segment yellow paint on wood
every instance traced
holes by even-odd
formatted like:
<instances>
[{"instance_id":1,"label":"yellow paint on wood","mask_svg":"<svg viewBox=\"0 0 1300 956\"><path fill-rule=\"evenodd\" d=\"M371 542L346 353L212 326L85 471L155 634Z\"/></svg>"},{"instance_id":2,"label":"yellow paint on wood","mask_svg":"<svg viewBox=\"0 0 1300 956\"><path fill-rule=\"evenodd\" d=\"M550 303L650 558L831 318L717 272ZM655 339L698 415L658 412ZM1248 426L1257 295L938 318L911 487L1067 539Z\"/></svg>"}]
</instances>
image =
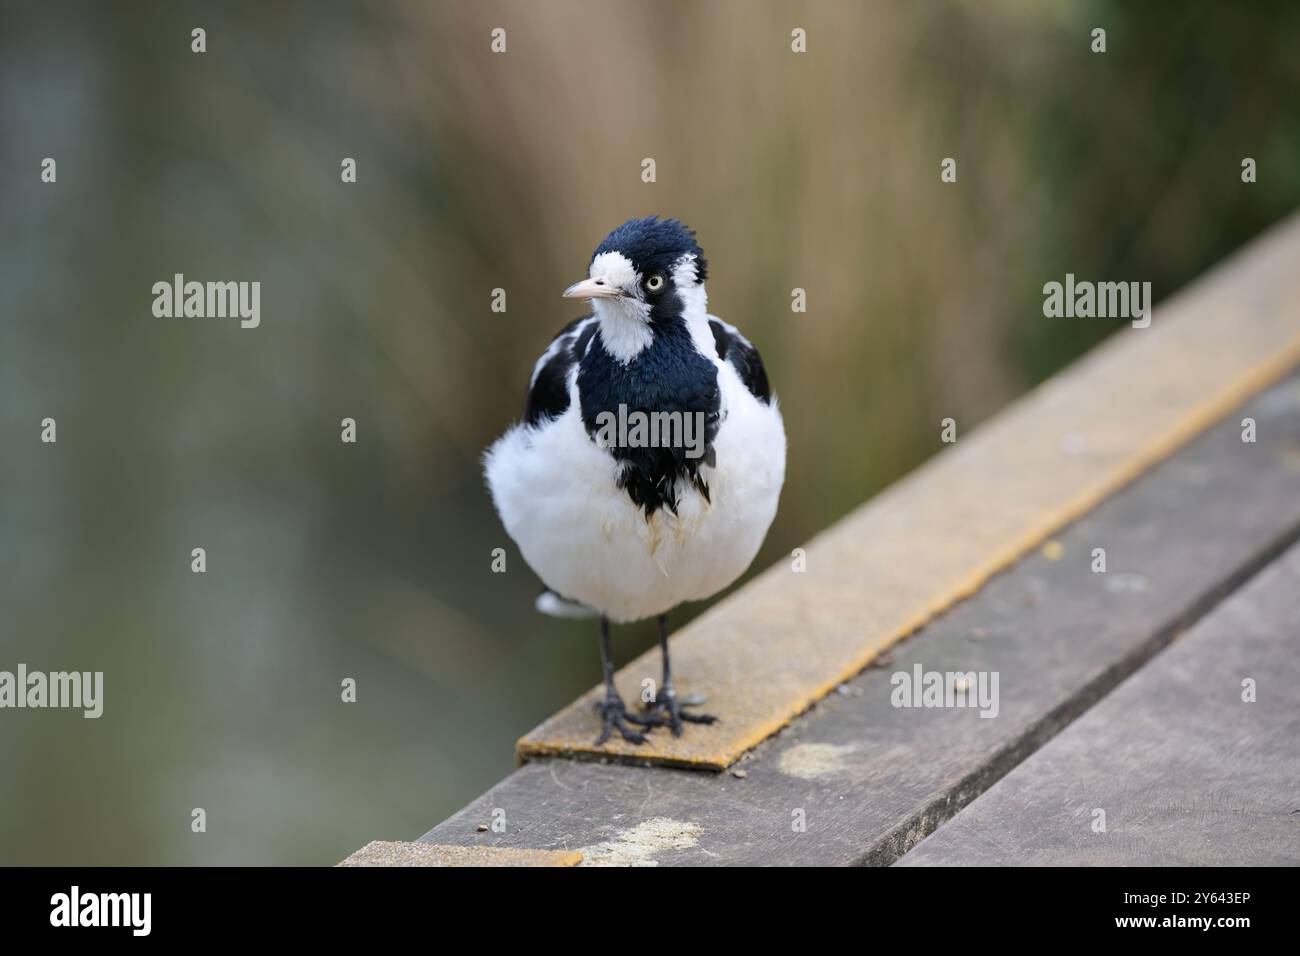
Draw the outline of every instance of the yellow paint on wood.
<instances>
[{"instance_id":1,"label":"yellow paint on wood","mask_svg":"<svg viewBox=\"0 0 1300 956\"><path fill-rule=\"evenodd\" d=\"M518 742L519 757L578 754L720 771L939 612L974 593L982 584L1292 368L1300 361L1300 217L1293 217L1154 310L1150 328L1125 330L815 538L807 547L807 571L795 574L784 561L715 606L671 638L679 694L701 693L720 724L687 726L681 739L659 729L640 748L615 738L596 749L598 688L548 719ZM653 649L621 670L615 678L626 701L638 701L642 678L659 679L658 651ZM1045 323L1102 320L1042 318Z\"/></svg>"},{"instance_id":2,"label":"yellow paint on wood","mask_svg":"<svg viewBox=\"0 0 1300 956\"><path fill-rule=\"evenodd\" d=\"M582 854L575 851L556 851L479 846L465 846L404 842L373 841L337 865L343 867L568 867L577 866L582 860Z\"/></svg>"}]
</instances>

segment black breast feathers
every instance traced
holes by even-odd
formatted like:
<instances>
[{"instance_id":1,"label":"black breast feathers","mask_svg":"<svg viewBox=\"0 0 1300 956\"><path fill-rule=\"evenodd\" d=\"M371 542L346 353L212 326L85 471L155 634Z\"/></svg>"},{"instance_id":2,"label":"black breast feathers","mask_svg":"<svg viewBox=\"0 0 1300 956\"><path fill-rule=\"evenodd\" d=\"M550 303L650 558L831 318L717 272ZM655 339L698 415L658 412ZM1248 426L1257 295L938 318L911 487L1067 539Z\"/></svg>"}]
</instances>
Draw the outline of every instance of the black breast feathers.
<instances>
[{"instance_id":1,"label":"black breast feathers","mask_svg":"<svg viewBox=\"0 0 1300 956\"><path fill-rule=\"evenodd\" d=\"M609 356L597 337L581 360L577 377L583 423L594 441L610 434L610 422L617 423L619 440L605 443L617 461L624 465L618 483L643 510L648 518L662 507L675 513L681 489L687 481L708 499L708 489L698 469L715 461L712 445L719 423L720 397L716 366L697 351L684 324L676 323L660 327L651 344L625 364ZM649 423L638 442L632 428L622 429L623 423Z\"/></svg>"}]
</instances>

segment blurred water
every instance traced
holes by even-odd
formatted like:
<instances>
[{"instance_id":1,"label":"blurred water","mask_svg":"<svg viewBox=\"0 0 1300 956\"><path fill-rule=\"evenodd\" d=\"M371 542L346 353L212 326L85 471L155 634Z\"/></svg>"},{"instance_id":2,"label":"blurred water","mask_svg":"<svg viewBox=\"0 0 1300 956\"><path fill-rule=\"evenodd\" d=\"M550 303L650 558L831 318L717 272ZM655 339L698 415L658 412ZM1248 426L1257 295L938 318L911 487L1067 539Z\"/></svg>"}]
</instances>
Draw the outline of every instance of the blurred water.
<instances>
[{"instance_id":1,"label":"blurred water","mask_svg":"<svg viewBox=\"0 0 1300 956\"><path fill-rule=\"evenodd\" d=\"M372 838L414 838L511 769L514 738L600 679L593 627L535 616L536 583L504 536L480 483L478 453L520 411L530 362L574 309L558 296L608 229L629 216L661 211L694 224L711 261L710 304L762 347L790 429L791 465L781 514L757 566L769 563L936 450L941 417L968 428L1110 331L1099 322L1045 323L1040 284L1065 272L1153 279L1159 299L1296 204L1300 191L1295 12L1279 3L1270 17L1201 4L1076 5L1067 13L1015 3L807 4L589 4L2 4L0 22L0 668L104 670L105 713L0 710L0 863L331 863ZM180 272L192 279L261 281L263 322L152 318L152 284ZM1092 59L1082 38L1100 20L1110 24L1112 53ZM619 634L620 661L650 645L651 627ZM1236 172L1242 154L1260 159L1261 183L1244 191ZM938 161L959 156L959 184L939 184ZM508 28L508 53L493 57L487 43L493 26ZM789 52L791 26L808 29L809 54ZM358 159L358 183L339 183L341 157ZM58 184L38 181L42 157L58 159ZM492 548L508 547L509 573L490 573ZM808 313L789 312L791 288L808 289ZM191 27L206 27L208 53L190 53ZM355 446L338 441L342 417L359 422ZM659 182L639 181L642 157L656 157ZM57 419L58 443L39 442L42 418ZM508 289L506 314L488 311L494 287ZM193 547L207 549L207 574L189 571ZM192 808L206 809L208 833L190 833ZM339 700L345 677L358 681L356 704Z\"/></svg>"}]
</instances>

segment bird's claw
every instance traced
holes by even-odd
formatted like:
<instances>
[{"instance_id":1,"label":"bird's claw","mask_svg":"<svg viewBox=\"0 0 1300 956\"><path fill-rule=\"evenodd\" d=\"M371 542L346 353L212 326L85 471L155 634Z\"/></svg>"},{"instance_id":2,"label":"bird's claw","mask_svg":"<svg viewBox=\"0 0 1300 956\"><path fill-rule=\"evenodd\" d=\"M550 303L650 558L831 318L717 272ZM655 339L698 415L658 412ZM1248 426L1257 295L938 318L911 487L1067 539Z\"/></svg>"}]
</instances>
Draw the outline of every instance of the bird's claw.
<instances>
[{"instance_id":1,"label":"bird's claw","mask_svg":"<svg viewBox=\"0 0 1300 956\"><path fill-rule=\"evenodd\" d=\"M644 719L628 713L624 702L615 696L596 703L595 708L602 716L602 730L595 742L595 746L601 746L611 737L614 730L618 731L624 740L635 745L645 744L647 737L627 724L636 724L648 728L653 726Z\"/></svg>"},{"instance_id":2,"label":"bird's claw","mask_svg":"<svg viewBox=\"0 0 1300 956\"><path fill-rule=\"evenodd\" d=\"M640 722L647 727L668 726L677 738L683 735L683 723L714 724L719 720L716 716L707 714L696 714L687 712L682 708L697 706L704 702L704 698L694 694L679 699L670 685L665 688L651 701L645 705Z\"/></svg>"}]
</instances>

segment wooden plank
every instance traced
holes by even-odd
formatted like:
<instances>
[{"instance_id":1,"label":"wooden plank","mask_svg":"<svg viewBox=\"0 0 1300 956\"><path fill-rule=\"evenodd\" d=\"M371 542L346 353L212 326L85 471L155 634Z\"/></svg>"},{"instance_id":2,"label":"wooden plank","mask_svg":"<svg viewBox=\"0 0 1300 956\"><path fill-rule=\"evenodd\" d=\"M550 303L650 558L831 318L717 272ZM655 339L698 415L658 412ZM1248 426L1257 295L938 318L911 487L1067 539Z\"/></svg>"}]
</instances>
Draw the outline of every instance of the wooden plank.
<instances>
[{"instance_id":1,"label":"wooden plank","mask_svg":"<svg viewBox=\"0 0 1300 956\"><path fill-rule=\"evenodd\" d=\"M902 865L1055 865L1294 866L1300 864L1300 546L1296 546L1121 686L900 861ZM1246 702L1243 681L1254 681L1255 700Z\"/></svg>"},{"instance_id":2,"label":"wooden plank","mask_svg":"<svg viewBox=\"0 0 1300 956\"><path fill-rule=\"evenodd\" d=\"M1273 382L1300 359L1300 217L1294 217L1154 311L1150 328L1128 329L809 543L804 574L783 561L698 618L672 639L679 692L707 696L708 710L722 718L715 726L693 726L681 739L660 732L640 747L615 737L598 749L593 703L602 692L598 687L531 731L517 744L521 759L551 755L603 756L713 770L723 769L923 623L975 591L993 575L1166 456L1243 400ZM658 679L658 651L650 651L620 671L616 680L625 699L638 700L643 678Z\"/></svg>"},{"instance_id":3,"label":"wooden plank","mask_svg":"<svg viewBox=\"0 0 1300 956\"><path fill-rule=\"evenodd\" d=\"M573 852L495 847L481 847L410 842L373 841L338 864L342 867L570 867L578 865L582 860L581 854Z\"/></svg>"},{"instance_id":4,"label":"wooden plank","mask_svg":"<svg viewBox=\"0 0 1300 956\"><path fill-rule=\"evenodd\" d=\"M1063 533L893 651L892 663L863 673L748 756L738 767L739 777L618 764L553 760L530 763L421 839L444 843L579 850L624 843L643 849L645 859L662 864L891 863L1077 716L1300 535L1300 377L1294 377L1255 399ZM974 710L894 708L891 677L919 665L937 671L997 671L1001 677L998 717L983 720ZM1251 446L1240 441L1240 419L1248 414L1257 421L1259 441ZM653 829L680 836L648 847L639 827L655 822ZM1092 572L1092 548L1107 549L1108 572ZM477 832L494 819L493 810L504 811L506 833ZM801 810L806 830L792 829Z\"/></svg>"}]
</instances>

